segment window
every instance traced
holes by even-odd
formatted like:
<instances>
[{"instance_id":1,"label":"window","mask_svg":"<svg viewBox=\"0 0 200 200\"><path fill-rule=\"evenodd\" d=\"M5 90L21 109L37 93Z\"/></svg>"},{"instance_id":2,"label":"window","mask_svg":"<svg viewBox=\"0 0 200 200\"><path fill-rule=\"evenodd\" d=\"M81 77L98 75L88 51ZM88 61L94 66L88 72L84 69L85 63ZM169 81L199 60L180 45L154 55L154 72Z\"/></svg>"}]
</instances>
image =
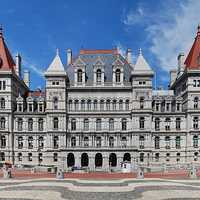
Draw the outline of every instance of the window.
<instances>
[{"instance_id":1,"label":"window","mask_svg":"<svg viewBox=\"0 0 200 200\"><path fill-rule=\"evenodd\" d=\"M4 152L0 152L0 161L5 161L5 153Z\"/></svg>"},{"instance_id":2,"label":"window","mask_svg":"<svg viewBox=\"0 0 200 200\"><path fill-rule=\"evenodd\" d=\"M165 147L166 149L170 149L170 138L171 137L167 136L165 138L165 145L166 143Z\"/></svg>"},{"instance_id":3,"label":"window","mask_svg":"<svg viewBox=\"0 0 200 200\"><path fill-rule=\"evenodd\" d=\"M198 117L194 117L193 120L193 127L194 129L198 129Z\"/></svg>"},{"instance_id":4,"label":"window","mask_svg":"<svg viewBox=\"0 0 200 200\"><path fill-rule=\"evenodd\" d=\"M86 135L86 137L84 137L84 147L88 147L89 145L89 139Z\"/></svg>"},{"instance_id":5,"label":"window","mask_svg":"<svg viewBox=\"0 0 200 200\"><path fill-rule=\"evenodd\" d=\"M155 106L156 111L159 111L160 105L160 103L156 103Z\"/></svg>"},{"instance_id":6,"label":"window","mask_svg":"<svg viewBox=\"0 0 200 200\"><path fill-rule=\"evenodd\" d=\"M24 137L20 136L18 138L18 149L22 149L23 147L23 138Z\"/></svg>"},{"instance_id":7,"label":"window","mask_svg":"<svg viewBox=\"0 0 200 200\"><path fill-rule=\"evenodd\" d=\"M166 162L169 162L170 160L170 153L166 153Z\"/></svg>"},{"instance_id":8,"label":"window","mask_svg":"<svg viewBox=\"0 0 200 200\"><path fill-rule=\"evenodd\" d=\"M56 110L58 109L58 97L53 97L53 109Z\"/></svg>"},{"instance_id":9,"label":"window","mask_svg":"<svg viewBox=\"0 0 200 200\"><path fill-rule=\"evenodd\" d=\"M110 136L112 137L109 137L109 147L114 147L114 137Z\"/></svg>"},{"instance_id":10,"label":"window","mask_svg":"<svg viewBox=\"0 0 200 200\"><path fill-rule=\"evenodd\" d=\"M116 100L113 100L113 110L116 110Z\"/></svg>"},{"instance_id":11,"label":"window","mask_svg":"<svg viewBox=\"0 0 200 200\"><path fill-rule=\"evenodd\" d=\"M71 122L71 130L76 130L76 119L72 119Z\"/></svg>"},{"instance_id":12,"label":"window","mask_svg":"<svg viewBox=\"0 0 200 200\"><path fill-rule=\"evenodd\" d=\"M104 100L101 100L100 103L100 110L104 110Z\"/></svg>"},{"instance_id":13,"label":"window","mask_svg":"<svg viewBox=\"0 0 200 200\"><path fill-rule=\"evenodd\" d=\"M85 100L81 100L81 110L84 111L85 111Z\"/></svg>"},{"instance_id":14,"label":"window","mask_svg":"<svg viewBox=\"0 0 200 200\"><path fill-rule=\"evenodd\" d=\"M87 103L87 110L90 111L91 111L91 100L88 100Z\"/></svg>"},{"instance_id":15,"label":"window","mask_svg":"<svg viewBox=\"0 0 200 200\"><path fill-rule=\"evenodd\" d=\"M170 103L166 103L166 111L170 111Z\"/></svg>"},{"instance_id":16,"label":"window","mask_svg":"<svg viewBox=\"0 0 200 200\"><path fill-rule=\"evenodd\" d=\"M3 90L7 89L6 88L6 81L3 81Z\"/></svg>"},{"instance_id":17,"label":"window","mask_svg":"<svg viewBox=\"0 0 200 200\"><path fill-rule=\"evenodd\" d=\"M139 145L140 149L144 149L144 147L145 137L143 136L139 136Z\"/></svg>"},{"instance_id":18,"label":"window","mask_svg":"<svg viewBox=\"0 0 200 200\"><path fill-rule=\"evenodd\" d=\"M2 135L0 138L1 139L0 143L1 141L1 148L5 148L6 146L6 136Z\"/></svg>"},{"instance_id":19,"label":"window","mask_svg":"<svg viewBox=\"0 0 200 200\"><path fill-rule=\"evenodd\" d=\"M4 117L1 117L0 120L0 129L5 129L5 125L6 121Z\"/></svg>"},{"instance_id":20,"label":"window","mask_svg":"<svg viewBox=\"0 0 200 200\"><path fill-rule=\"evenodd\" d=\"M140 162L144 162L144 153L140 153Z\"/></svg>"},{"instance_id":21,"label":"window","mask_svg":"<svg viewBox=\"0 0 200 200\"><path fill-rule=\"evenodd\" d=\"M43 157L42 153L39 153L38 156L38 160L40 164L43 160L43 158L41 157Z\"/></svg>"},{"instance_id":22,"label":"window","mask_svg":"<svg viewBox=\"0 0 200 200\"><path fill-rule=\"evenodd\" d=\"M122 129L123 130L127 130L127 119L123 118L121 122L122 124L121 123Z\"/></svg>"},{"instance_id":23,"label":"window","mask_svg":"<svg viewBox=\"0 0 200 200\"><path fill-rule=\"evenodd\" d=\"M194 148L198 148L198 137L199 136L195 135L193 137L193 146Z\"/></svg>"},{"instance_id":24,"label":"window","mask_svg":"<svg viewBox=\"0 0 200 200\"><path fill-rule=\"evenodd\" d=\"M197 109L198 107L198 100L199 102L198 97L195 97L194 100L194 109Z\"/></svg>"},{"instance_id":25,"label":"window","mask_svg":"<svg viewBox=\"0 0 200 200\"><path fill-rule=\"evenodd\" d=\"M39 131L43 131L43 119L41 118L39 118L38 123L38 129Z\"/></svg>"},{"instance_id":26,"label":"window","mask_svg":"<svg viewBox=\"0 0 200 200\"><path fill-rule=\"evenodd\" d=\"M115 130L114 129L114 119L112 118L110 119L109 120L109 131Z\"/></svg>"},{"instance_id":27,"label":"window","mask_svg":"<svg viewBox=\"0 0 200 200\"><path fill-rule=\"evenodd\" d=\"M96 129L97 131L101 131L101 119L97 119L96 122Z\"/></svg>"},{"instance_id":28,"label":"window","mask_svg":"<svg viewBox=\"0 0 200 200\"><path fill-rule=\"evenodd\" d=\"M180 118L176 118L176 129L179 130L181 129L181 119Z\"/></svg>"},{"instance_id":29,"label":"window","mask_svg":"<svg viewBox=\"0 0 200 200\"><path fill-rule=\"evenodd\" d=\"M5 90L6 88L6 81L0 81L0 90Z\"/></svg>"},{"instance_id":30,"label":"window","mask_svg":"<svg viewBox=\"0 0 200 200\"><path fill-rule=\"evenodd\" d=\"M101 137L96 137L96 147L101 147Z\"/></svg>"},{"instance_id":31,"label":"window","mask_svg":"<svg viewBox=\"0 0 200 200\"><path fill-rule=\"evenodd\" d=\"M99 68L96 72L96 80L97 84L100 84L101 82L101 70Z\"/></svg>"},{"instance_id":32,"label":"window","mask_svg":"<svg viewBox=\"0 0 200 200\"><path fill-rule=\"evenodd\" d=\"M23 127L23 122L22 118L18 118L18 131L22 131Z\"/></svg>"},{"instance_id":33,"label":"window","mask_svg":"<svg viewBox=\"0 0 200 200\"><path fill-rule=\"evenodd\" d=\"M77 100L75 100L75 106L74 104L75 108L75 110L76 112L79 108L79 101Z\"/></svg>"},{"instance_id":34,"label":"window","mask_svg":"<svg viewBox=\"0 0 200 200\"><path fill-rule=\"evenodd\" d=\"M194 152L194 161L197 161L198 159L198 152Z\"/></svg>"},{"instance_id":35,"label":"window","mask_svg":"<svg viewBox=\"0 0 200 200\"><path fill-rule=\"evenodd\" d=\"M170 122L171 122L170 118L166 118L165 120L166 124L165 126L165 130L170 130Z\"/></svg>"},{"instance_id":36,"label":"window","mask_svg":"<svg viewBox=\"0 0 200 200\"><path fill-rule=\"evenodd\" d=\"M121 143L122 147L126 147L127 145L127 139L124 135L121 139Z\"/></svg>"},{"instance_id":37,"label":"window","mask_svg":"<svg viewBox=\"0 0 200 200\"><path fill-rule=\"evenodd\" d=\"M28 131L32 131L33 129L33 120L34 119L30 118L28 120Z\"/></svg>"},{"instance_id":38,"label":"window","mask_svg":"<svg viewBox=\"0 0 200 200\"><path fill-rule=\"evenodd\" d=\"M54 117L53 120L53 129L56 130L57 130L59 126L59 122L58 117Z\"/></svg>"},{"instance_id":39,"label":"window","mask_svg":"<svg viewBox=\"0 0 200 200\"><path fill-rule=\"evenodd\" d=\"M78 75L78 83L82 83L82 70L80 68L77 73Z\"/></svg>"},{"instance_id":40,"label":"window","mask_svg":"<svg viewBox=\"0 0 200 200\"><path fill-rule=\"evenodd\" d=\"M156 131L160 130L160 120L161 119L157 118L155 120L155 129Z\"/></svg>"},{"instance_id":41,"label":"window","mask_svg":"<svg viewBox=\"0 0 200 200\"><path fill-rule=\"evenodd\" d=\"M44 140L43 136L40 136L38 140L38 147L39 149L43 149L44 147Z\"/></svg>"},{"instance_id":42,"label":"window","mask_svg":"<svg viewBox=\"0 0 200 200\"><path fill-rule=\"evenodd\" d=\"M33 112L33 104L32 103L28 103L28 108L29 112Z\"/></svg>"},{"instance_id":43,"label":"window","mask_svg":"<svg viewBox=\"0 0 200 200\"><path fill-rule=\"evenodd\" d=\"M71 147L75 147L76 145L76 139L77 138L73 137L71 139Z\"/></svg>"},{"instance_id":44,"label":"window","mask_svg":"<svg viewBox=\"0 0 200 200\"><path fill-rule=\"evenodd\" d=\"M58 161L58 155L59 154L55 153L53 155L53 161L56 162Z\"/></svg>"},{"instance_id":45,"label":"window","mask_svg":"<svg viewBox=\"0 0 200 200\"><path fill-rule=\"evenodd\" d=\"M155 149L159 149L160 147L160 139L157 135L155 138Z\"/></svg>"},{"instance_id":46,"label":"window","mask_svg":"<svg viewBox=\"0 0 200 200\"><path fill-rule=\"evenodd\" d=\"M140 97L140 109L144 109L144 97Z\"/></svg>"},{"instance_id":47,"label":"window","mask_svg":"<svg viewBox=\"0 0 200 200\"><path fill-rule=\"evenodd\" d=\"M98 104L97 100L94 100L94 109L96 112L97 109L97 104L98 106L97 102Z\"/></svg>"},{"instance_id":48,"label":"window","mask_svg":"<svg viewBox=\"0 0 200 200\"><path fill-rule=\"evenodd\" d=\"M54 136L53 139L53 148L56 149L59 147L59 137L58 136Z\"/></svg>"},{"instance_id":49,"label":"window","mask_svg":"<svg viewBox=\"0 0 200 200\"><path fill-rule=\"evenodd\" d=\"M85 131L89 131L89 119L84 119L84 129Z\"/></svg>"},{"instance_id":50,"label":"window","mask_svg":"<svg viewBox=\"0 0 200 200\"><path fill-rule=\"evenodd\" d=\"M18 153L18 161L22 161L22 153Z\"/></svg>"},{"instance_id":51,"label":"window","mask_svg":"<svg viewBox=\"0 0 200 200\"><path fill-rule=\"evenodd\" d=\"M144 125L145 119L144 117L140 117L139 120L139 127L140 129L144 129Z\"/></svg>"},{"instance_id":52,"label":"window","mask_svg":"<svg viewBox=\"0 0 200 200\"><path fill-rule=\"evenodd\" d=\"M126 100L125 103L125 109L128 110L129 110L129 100Z\"/></svg>"},{"instance_id":53,"label":"window","mask_svg":"<svg viewBox=\"0 0 200 200\"><path fill-rule=\"evenodd\" d=\"M72 111L72 100L69 100L69 111Z\"/></svg>"},{"instance_id":54,"label":"window","mask_svg":"<svg viewBox=\"0 0 200 200\"><path fill-rule=\"evenodd\" d=\"M28 161L32 161L32 153L28 153Z\"/></svg>"},{"instance_id":55,"label":"window","mask_svg":"<svg viewBox=\"0 0 200 200\"><path fill-rule=\"evenodd\" d=\"M115 71L116 75L116 82L118 83L122 81L120 79L121 73L120 69L116 69L116 73Z\"/></svg>"},{"instance_id":56,"label":"window","mask_svg":"<svg viewBox=\"0 0 200 200\"><path fill-rule=\"evenodd\" d=\"M21 112L23 111L23 108L22 103L18 103L18 111Z\"/></svg>"},{"instance_id":57,"label":"window","mask_svg":"<svg viewBox=\"0 0 200 200\"><path fill-rule=\"evenodd\" d=\"M179 111L180 111L180 105L182 104L178 103L176 105L176 110Z\"/></svg>"},{"instance_id":58,"label":"window","mask_svg":"<svg viewBox=\"0 0 200 200\"><path fill-rule=\"evenodd\" d=\"M5 100L6 99L2 98L0 100L0 107L1 109L5 109Z\"/></svg>"},{"instance_id":59,"label":"window","mask_svg":"<svg viewBox=\"0 0 200 200\"><path fill-rule=\"evenodd\" d=\"M177 153L176 156L177 157L176 160L178 163L180 160L180 153Z\"/></svg>"},{"instance_id":60,"label":"window","mask_svg":"<svg viewBox=\"0 0 200 200\"><path fill-rule=\"evenodd\" d=\"M123 100L119 100L119 110L123 110Z\"/></svg>"},{"instance_id":61,"label":"window","mask_svg":"<svg viewBox=\"0 0 200 200\"><path fill-rule=\"evenodd\" d=\"M176 145L176 149L180 149L181 147L181 137L180 136L176 136L176 142L175 140Z\"/></svg>"},{"instance_id":62,"label":"window","mask_svg":"<svg viewBox=\"0 0 200 200\"><path fill-rule=\"evenodd\" d=\"M109 111L110 109L110 100L107 100L106 103L106 110Z\"/></svg>"},{"instance_id":63,"label":"window","mask_svg":"<svg viewBox=\"0 0 200 200\"><path fill-rule=\"evenodd\" d=\"M28 149L32 149L33 147L33 138L34 137L30 136L28 138Z\"/></svg>"},{"instance_id":64,"label":"window","mask_svg":"<svg viewBox=\"0 0 200 200\"><path fill-rule=\"evenodd\" d=\"M196 87L197 85L197 80L193 80L193 87Z\"/></svg>"},{"instance_id":65,"label":"window","mask_svg":"<svg viewBox=\"0 0 200 200\"><path fill-rule=\"evenodd\" d=\"M159 156L160 158L159 153L155 153L155 161L158 162L159 162Z\"/></svg>"}]
</instances>

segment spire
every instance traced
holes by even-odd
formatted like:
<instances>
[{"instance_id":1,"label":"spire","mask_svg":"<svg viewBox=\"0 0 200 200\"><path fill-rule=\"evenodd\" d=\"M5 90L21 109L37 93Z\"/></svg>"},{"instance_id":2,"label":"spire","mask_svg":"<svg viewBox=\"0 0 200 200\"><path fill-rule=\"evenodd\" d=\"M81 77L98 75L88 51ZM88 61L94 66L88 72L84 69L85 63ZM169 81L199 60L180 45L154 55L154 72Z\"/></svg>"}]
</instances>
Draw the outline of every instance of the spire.
<instances>
[{"instance_id":1,"label":"spire","mask_svg":"<svg viewBox=\"0 0 200 200\"><path fill-rule=\"evenodd\" d=\"M185 63L186 69L193 70L191 69L195 70L200 69L200 25L198 25L197 29L197 33L193 44L186 59L184 65Z\"/></svg>"}]
</instances>

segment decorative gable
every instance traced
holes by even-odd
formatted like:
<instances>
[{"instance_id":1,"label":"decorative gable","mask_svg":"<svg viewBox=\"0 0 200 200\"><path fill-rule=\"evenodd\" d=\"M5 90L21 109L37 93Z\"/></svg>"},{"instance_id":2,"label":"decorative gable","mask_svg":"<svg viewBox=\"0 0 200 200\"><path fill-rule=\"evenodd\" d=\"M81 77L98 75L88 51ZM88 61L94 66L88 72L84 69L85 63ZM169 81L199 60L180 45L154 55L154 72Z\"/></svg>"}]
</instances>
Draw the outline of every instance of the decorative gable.
<instances>
[{"instance_id":1,"label":"decorative gable","mask_svg":"<svg viewBox=\"0 0 200 200\"><path fill-rule=\"evenodd\" d=\"M75 60L76 61L72 64L75 66L86 66L86 63L82 60L80 56Z\"/></svg>"}]
</instances>

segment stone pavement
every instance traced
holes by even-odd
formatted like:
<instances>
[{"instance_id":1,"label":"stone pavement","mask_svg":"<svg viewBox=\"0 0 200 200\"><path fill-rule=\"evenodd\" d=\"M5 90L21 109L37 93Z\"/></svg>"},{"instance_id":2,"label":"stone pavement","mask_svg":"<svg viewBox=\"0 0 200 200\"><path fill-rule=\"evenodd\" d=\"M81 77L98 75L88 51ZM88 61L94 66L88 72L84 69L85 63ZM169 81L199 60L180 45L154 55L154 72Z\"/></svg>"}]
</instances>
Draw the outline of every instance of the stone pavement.
<instances>
[{"instance_id":1,"label":"stone pavement","mask_svg":"<svg viewBox=\"0 0 200 200\"><path fill-rule=\"evenodd\" d=\"M139 180L135 179L107 180L89 180L71 179L57 180L53 178L48 179L20 180L8 180L0 179L0 200L45 200L104 200L131 200L135 199L140 200L187 200L185 199L195 200L200 199L200 180L178 180L156 179L147 179Z\"/></svg>"}]
</instances>

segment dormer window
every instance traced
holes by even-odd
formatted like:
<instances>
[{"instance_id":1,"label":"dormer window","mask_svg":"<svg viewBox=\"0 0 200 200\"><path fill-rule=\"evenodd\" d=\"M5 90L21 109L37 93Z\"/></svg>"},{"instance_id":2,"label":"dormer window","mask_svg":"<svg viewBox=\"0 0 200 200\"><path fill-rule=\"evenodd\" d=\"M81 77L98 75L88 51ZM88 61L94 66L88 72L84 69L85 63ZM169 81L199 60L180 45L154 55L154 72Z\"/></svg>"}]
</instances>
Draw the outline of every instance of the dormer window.
<instances>
[{"instance_id":1,"label":"dormer window","mask_svg":"<svg viewBox=\"0 0 200 200\"><path fill-rule=\"evenodd\" d=\"M77 74L78 78L78 83L82 83L82 71L83 70L79 69Z\"/></svg>"},{"instance_id":2,"label":"dormer window","mask_svg":"<svg viewBox=\"0 0 200 200\"><path fill-rule=\"evenodd\" d=\"M19 103L18 106L18 111L21 112L23 111L23 108L22 103Z\"/></svg>"},{"instance_id":3,"label":"dormer window","mask_svg":"<svg viewBox=\"0 0 200 200\"><path fill-rule=\"evenodd\" d=\"M116 82L119 83L121 82L120 76L121 74L121 70L119 69L117 69L115 73L117 74L115 74L116 78Z\"/></svg>"},{"instance_id":4,"label":"dormer window","mask_svg":"<svg viewBox=\"0 0 200 200\"><path fill-rule=\"evenodd\" d=\"M96 72L96 80L97 84L100 84L101 82L101 70L99 68Z\"/></svg>"},{"instance_id":5,"label":"dormer window","mask_svg":"<svg viewBox=\"0 0 200 200\"><path fill-rule=\"evenodd\" d=\"M29 112L33 112L33 105L34 104L30 103L29 102L28 107Z\"/></svg>"},{"instance_id":6,"label":"dormer window","mask_svg":"<svg viewBox=\"0 0 200 200\"><path fill-rule=\"evenodd\" d=\"M41 112L43 112L43 104L41 103L39 103L38 107L38 111Z\"/></svg>"}]
</instances>

